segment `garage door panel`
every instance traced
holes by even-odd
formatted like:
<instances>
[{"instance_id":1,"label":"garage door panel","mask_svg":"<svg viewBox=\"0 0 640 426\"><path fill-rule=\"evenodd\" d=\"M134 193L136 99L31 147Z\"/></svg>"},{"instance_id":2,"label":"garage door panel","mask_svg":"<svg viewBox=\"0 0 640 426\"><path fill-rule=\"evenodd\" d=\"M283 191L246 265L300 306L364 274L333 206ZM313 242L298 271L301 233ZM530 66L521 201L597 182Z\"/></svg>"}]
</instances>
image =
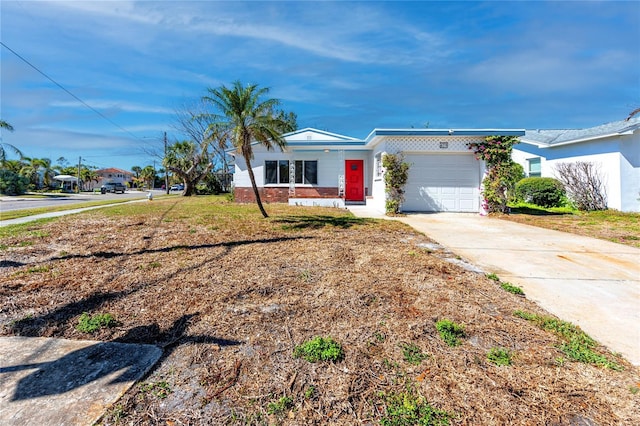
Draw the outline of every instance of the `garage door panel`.
<instances>
[{"instance_id":1,"label":"garage door panel","mask_svg":"<svg viewBox=\"0 0 640 426\"><path fill-rule=\"evenodd\" d=\"M402 206L403 211L478 211L479 201L479 164L473 155L467 154L453 155L423 154L405 155L405 160L411 164L409 171L409 179L406 186L405 201Z\"/></svg>"}]
</instances>

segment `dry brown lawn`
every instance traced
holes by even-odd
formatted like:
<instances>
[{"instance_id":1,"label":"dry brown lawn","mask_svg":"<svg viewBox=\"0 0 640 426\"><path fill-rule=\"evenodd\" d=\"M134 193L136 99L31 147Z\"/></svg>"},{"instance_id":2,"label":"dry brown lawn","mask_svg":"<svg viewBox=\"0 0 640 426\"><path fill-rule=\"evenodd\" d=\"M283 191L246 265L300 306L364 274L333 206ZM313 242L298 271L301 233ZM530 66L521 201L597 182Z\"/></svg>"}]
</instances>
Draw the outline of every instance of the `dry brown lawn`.
<instances>
[{"instance_id":1,"label":"dry brown lawn","mask_svg":"<svg viewBox=\"0 0 640 426\"><path fill-rule=\"evenodd\" d=\"M447 260L456 255L434 247L428 238L397 222L357 219L342 210L267 205L271 218L262 219L255 206L229 204L218 198L200 197L191 199L176 198L119 206L1 231L0 334L144 343L160 345L165 353L153 370L121 398L103 417L102 424L280 424L291 425L418 424L393 414L427 405L448 412L451 425L632 425L640 419L640 371L600 346L597 351L623 367L622 371L571 361L558 349L559 337L513 315L514 311L548 314L527 299L505 292L494 282ZM311 363L293 356L294 347L316 336L332 337L345 349L343 361ZM118 325L89 335L76 330L81 313L111 313ZM448 347L439 336L434 323L447 318L466 327L461 346ZM489 362L486 354L496 346L513 352L512 366L498 366ZM411 363L406 348L424 356L424 360ZM393 395L400 395L401 404L393 405Z\"/></svg>"}]
</instances>

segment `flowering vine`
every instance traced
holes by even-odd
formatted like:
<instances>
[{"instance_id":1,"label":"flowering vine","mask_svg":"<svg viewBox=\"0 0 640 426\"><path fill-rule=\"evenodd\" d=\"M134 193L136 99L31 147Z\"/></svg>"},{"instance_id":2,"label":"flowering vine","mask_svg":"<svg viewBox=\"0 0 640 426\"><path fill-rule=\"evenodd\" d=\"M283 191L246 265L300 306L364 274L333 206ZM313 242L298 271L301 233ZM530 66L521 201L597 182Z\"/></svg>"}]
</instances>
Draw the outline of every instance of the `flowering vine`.
<instances>
[{"instance_id":1,"label":"flowering vine","mask_svg":"<svg viewBox=\"0 0 640 426\"><path fill-rule=\"evenodd\" d=\"M485 161L487 166L487 174L483 181L483 207L489 212L497 212L508 213L507 203L515 188L515 185L524 175L522 167L511 159L513 145L519 142L518 137L508 136L488 136L482 141L469 143L468 148L473 151L477 159Z\"/></svg>"}]
</instances>

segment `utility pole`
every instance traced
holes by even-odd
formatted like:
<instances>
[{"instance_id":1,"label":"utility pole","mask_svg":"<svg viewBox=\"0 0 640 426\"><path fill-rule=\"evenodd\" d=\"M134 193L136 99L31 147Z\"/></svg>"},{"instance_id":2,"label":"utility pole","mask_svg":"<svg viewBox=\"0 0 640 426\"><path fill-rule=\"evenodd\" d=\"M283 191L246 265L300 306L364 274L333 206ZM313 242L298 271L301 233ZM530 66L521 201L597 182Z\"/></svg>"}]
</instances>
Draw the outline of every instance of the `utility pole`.
<instances>
[{"instance_id":1,"label":"utility pole","mask_svg":"<svg viewBox=\"0 0 640 426\"><path fill-rule=\"evenodd\" d=\"M164 135L164 156L163 163L165 171L165 189L167 196L170 192L169 188L169 184L168 165L166 164L167 160L167 135L165 130Z\"/></svg>"},{"instance_id":2,"label":"utility pole","mask_svg":"<svg viewBox=\"0 0 640 426\"><path fill-rule=\"evenodd\" d=\"M80 179L81 161L81 157L79 156L78 166L77 173L77 178L76 193L79 193L80 191Z\"/></svg>"}]
</instances>

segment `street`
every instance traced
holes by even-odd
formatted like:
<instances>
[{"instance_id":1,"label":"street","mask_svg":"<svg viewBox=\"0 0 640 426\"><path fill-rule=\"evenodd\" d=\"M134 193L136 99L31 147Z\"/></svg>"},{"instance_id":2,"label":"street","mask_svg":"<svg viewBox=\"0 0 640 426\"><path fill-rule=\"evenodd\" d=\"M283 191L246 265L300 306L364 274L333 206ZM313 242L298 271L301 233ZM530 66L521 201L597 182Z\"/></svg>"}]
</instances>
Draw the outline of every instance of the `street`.
<instances>
[{"instance_id":1,"label":"street","mask_svg":"<svg viewBox=\"0 0 640 426\"><path fill-rule=\"evenodd\" d=\"M108 194L92 193L70 194L63 196L57 195L39 198L34 198L27 194L20 196L10 197L6 196L0 197L0 211L5 212L15 210L49 207L54 207L92 201L109 200L118 200L127 199L131 200L145 198L147 197L149 191L140 191L134 190L120 194L106 193ZM166 194L164 190L153 190L154 197Z\"/></svg>"}]
</instances>

